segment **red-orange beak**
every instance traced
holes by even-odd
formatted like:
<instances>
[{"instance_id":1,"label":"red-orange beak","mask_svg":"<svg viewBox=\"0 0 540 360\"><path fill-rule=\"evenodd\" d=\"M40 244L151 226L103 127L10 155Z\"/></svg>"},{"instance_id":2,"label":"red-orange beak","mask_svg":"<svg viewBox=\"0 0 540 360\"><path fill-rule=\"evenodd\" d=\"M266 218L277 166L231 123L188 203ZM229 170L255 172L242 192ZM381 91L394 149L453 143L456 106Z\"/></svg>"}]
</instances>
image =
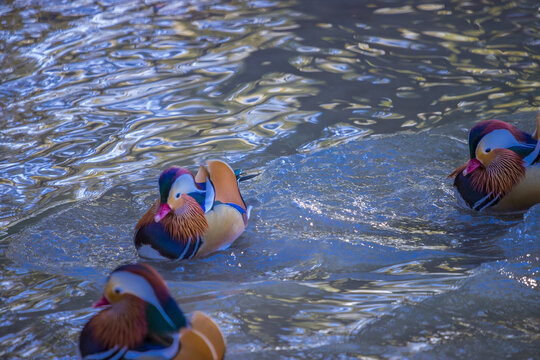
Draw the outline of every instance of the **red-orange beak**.
<instances>
[{"instance_id":1,"label":"red-orange beak","mask_svg":"<svg viewBox=\"0 0 540 360\"><path fill-rule=\"evenodd\" d=\"M158 222L166 216L171 210L170 206L166 203L165 204L161 204L158 211L158 214L155 215L155 222Z\"/></svg>"},{"instance_id":2,"label":"red-orange beak","mask_svg":"<svg viewBox=\"0 0 540 360\"><path fill-rule=\"evenodd\" d=\"M470 159L466 167L463 171L463 175L465 176L471 173L475 170L482 165L480 161L475 158L471 159Z\"/></svg>"},{"instance_id":3,"label":"red-orange beak","mask_svg":"<svg viewBox=\"0 0 540 360\"><path fill-rule=\"evenodd\" d=\"M102 296L101 299L95 302L92 307L95 308L101 307L106 305L110 305L110 303L106 298L105 296Z\"/></svg>"}]
</instances>

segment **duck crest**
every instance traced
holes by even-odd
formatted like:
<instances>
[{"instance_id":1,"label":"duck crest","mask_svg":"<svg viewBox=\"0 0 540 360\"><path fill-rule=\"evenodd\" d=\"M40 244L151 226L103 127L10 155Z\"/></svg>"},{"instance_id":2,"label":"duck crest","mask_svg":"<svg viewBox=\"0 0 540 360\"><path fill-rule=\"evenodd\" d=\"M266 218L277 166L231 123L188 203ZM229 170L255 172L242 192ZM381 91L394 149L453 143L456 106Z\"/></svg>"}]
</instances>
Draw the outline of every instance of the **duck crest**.
<instances>
[{"instance_id":1,"label":"duck crest","mask_svg":"<svg viewBox=\"0 0 540 360\"><path fill-rule=\"evenodd\" d=\"M167 199L169 195L170 190L176 179L182 175L187 174L192 176L191 172L183 168L174 166L168 168L162 172L160 176L158 181L159 185L160 199L161 203L167 203Z\"/></svg>"},{"instance_id":2,"label":"duck crest","mask_svg":"<svg viewBox=\"0 0 540 360\"><path fill-rule=\"evenodd\" d=\"M518 129L512 125L503 121L494 119L490 119L479 123L470 129L468 140L469 144L470 155L470 159L475 158L475 152L478 145L484 136L496 130L507 130L517 141L525 143L530 143L535 141L530 135Z\"/></svg>"},{"instance_id":3,"label":"duck crest","mask_svg":"<svg viewBox=\"0 0 540 360\"><path fill-rule=\"evenodd\" d=\"M115 269L111 274L112 275L115 273L123 271L129 272L138 275L142 277L149 283L153 290L157 298L161 305L163 305L169 300L170 296L167 285L159 273L153 268L143 263L138 263L132 264L123 265Z\"/></svg>"}]
</instances>

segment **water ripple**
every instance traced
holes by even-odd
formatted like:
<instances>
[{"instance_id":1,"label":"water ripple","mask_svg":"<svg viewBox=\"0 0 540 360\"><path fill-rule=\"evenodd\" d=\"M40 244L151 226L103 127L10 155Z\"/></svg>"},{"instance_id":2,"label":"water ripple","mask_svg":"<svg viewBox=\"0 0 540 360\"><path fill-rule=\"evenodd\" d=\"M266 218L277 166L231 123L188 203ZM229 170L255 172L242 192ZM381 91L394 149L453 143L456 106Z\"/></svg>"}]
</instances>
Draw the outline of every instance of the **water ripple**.
<instances>
[{"instance_id":1,"label":"water ripple","mask_svg":"<svg viewBox=\"0 0 540 360\"><path fill-rule=\"evenodd\" d=\"M464 158L466 130L479 120L498 116L530 131L538 106L537 3L527 0L499 4L458 0L450 3L327 1L206 0L170 1L30 1L0 3L0 220L1 294L2 355L14 358L73 356L78 330L91 314L88 306L100 292L103 278L113 265L137 260L131 242L133 222L155 197L155 180L161 169L174 163L188 167L218 156L265 175L245 186L248 199L259 205L246 235L228 252L184 266L156 264L172 280L174 295L202 298L227 331L233 358L335 358L339 356L416 357L450 338L459 343L466 328L492 331L492 327L474 319L484 318L479 283L486 278L498 299L517 292L524 309L531 309L535 261L526 256L536 250L526 235L538 215L533 212L524 219L477 216L454 207L451 192L441 179ZM531 336L528 314L516 311L518 320L508 317L510 335ZM463 295L478 309L456 326L453 310ZM385 316L416 301L425 302L426 314L399 314L384 323ZM507 340L526 357L538 350L520 340ZM454 291L439 313L429 300ZM403 329L411 324L427 324L412 335ZM495 285L502 277L511 290L505 292ZM512 241L496 236L509 227ZM498 315L505 318L504 308L493 304ZM495 265L478 264L509 257ZM482 344L485 358L493 357ZM187 310L198 308L188 301Z\"/></svg>"}]
</instances>

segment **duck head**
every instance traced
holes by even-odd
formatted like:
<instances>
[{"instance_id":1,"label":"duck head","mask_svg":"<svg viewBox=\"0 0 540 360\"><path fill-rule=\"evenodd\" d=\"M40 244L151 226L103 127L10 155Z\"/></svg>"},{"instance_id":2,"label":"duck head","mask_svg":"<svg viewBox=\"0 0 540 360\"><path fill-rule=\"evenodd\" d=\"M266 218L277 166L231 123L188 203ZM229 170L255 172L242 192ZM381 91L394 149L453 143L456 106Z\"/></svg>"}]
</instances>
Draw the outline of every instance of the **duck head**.
<instances>
[{"instance_id":1,"label":"duck head","mask_svg":"<svg viewBox=\"0 0 540 360\"><path fill-rule=\"evenodd\" d=\"M115 305L127 301L137 299L144 302L148 306L155 308L154 312L157 318L161 317L162 327L164 331L170 330L171 331L177 330L181 327L186 325L186 319L173 298L172 298L165 282L159 273L149 265L140 263L124 265L119 267L113 271L107 280L102 298L95 303L92 307L99 307L110 305L114 309Z\"/></svg>"},{"instance_id":2,"label":"duck head","mask_svg":"<svg viewBox=\"0 0 540 360\"><path fill-rule=\"evenodd\" d=\"M171 296L168 288L163 279L156 270L146 264L128 264L120 267L113 271L107 280L102 298L95 303L93 307L105 307L88 322L81 333L79 344L80 351L83 356L90 354L116 349L139 350L144 348L149 339L166 339L158 341L160 345L170 345L171 337L181 329L187 326L186 318L176 302Z\"/></svg>"},{"instance_id":3,"label":"duck head","mask_svg":"<svg viewBox=\"0 0 540 360\"><path fill-rule=\"evenodd\" d=\"M464 165L456 169L450 176L455 177L460 174L471 177L471 183L475 191L502 196L509 192L525 175L526 171L523 159L534 149L535 140L528 134L503 121L495 120L487 120L476 125L469 131L469 140L470 160Z\"/></svg>"},{"instance_id":4,"label":"duck head","mask_svg":"<svg viewBox=\"0 0 540 360\"><path fill-rule=\"evenodd\" d=\"M204 191L198 183L196 183L194 178L190 171L179 167L170 167L162 172L159 178L159 182L160 202L158 211L154 218L155 222L159 222L172 211L174 212L186 205L186 201L193 202L193 197L187 194L195 194L204 193Z\"/></svg>"}]
</instances>

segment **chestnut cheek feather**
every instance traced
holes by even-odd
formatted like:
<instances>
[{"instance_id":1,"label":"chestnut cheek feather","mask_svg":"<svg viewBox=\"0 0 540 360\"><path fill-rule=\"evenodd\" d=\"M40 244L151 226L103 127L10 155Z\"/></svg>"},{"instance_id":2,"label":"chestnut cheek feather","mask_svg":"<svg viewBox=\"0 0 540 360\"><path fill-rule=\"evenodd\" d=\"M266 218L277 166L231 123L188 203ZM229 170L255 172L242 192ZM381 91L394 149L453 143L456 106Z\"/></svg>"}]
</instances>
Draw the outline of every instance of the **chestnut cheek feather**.
<instances>
[{"instance_id":1,"label":"chestnut cheek feather","mask_svg":"<svg viewBox=\"0 0 540 360\"><path fill-rule=\"evenodd\" d=\"M489 166L478 171L471 175L472 186L477 191L496 194L494 195L504 196L511 191L516 184L525 176L526 170L522 159L517 154L510 150L506 149L495 149L494 152L496 156Z\"/></svg>"}]
</instances>

